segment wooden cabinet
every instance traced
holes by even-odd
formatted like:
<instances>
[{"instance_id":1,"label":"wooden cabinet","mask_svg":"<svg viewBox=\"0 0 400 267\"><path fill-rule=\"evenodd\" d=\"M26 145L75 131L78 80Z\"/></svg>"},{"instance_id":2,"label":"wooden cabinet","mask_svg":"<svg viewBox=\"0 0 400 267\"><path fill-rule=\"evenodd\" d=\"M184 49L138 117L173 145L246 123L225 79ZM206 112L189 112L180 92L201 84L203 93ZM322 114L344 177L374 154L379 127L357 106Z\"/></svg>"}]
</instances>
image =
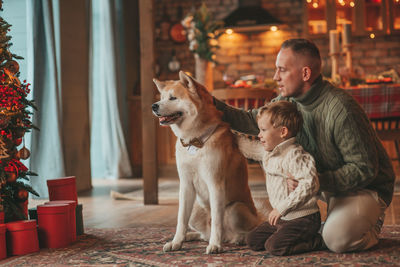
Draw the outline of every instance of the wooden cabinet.
<instances>
[{"instance_id":1,"label":"wooden cabinet","mask_svg":"<svg viewBox=\"0 0 400 267\"><path fill-rule=\"evenodd\" d=\"M354 35L381 34L387 34L400 33L400 0L304 0L304 12L305 16L304 27L304 31L306 35L328 34L329 30L336 29L341 30L343 24L348 23L352 23L352 31Z\"/></svg>"}]
</instances>

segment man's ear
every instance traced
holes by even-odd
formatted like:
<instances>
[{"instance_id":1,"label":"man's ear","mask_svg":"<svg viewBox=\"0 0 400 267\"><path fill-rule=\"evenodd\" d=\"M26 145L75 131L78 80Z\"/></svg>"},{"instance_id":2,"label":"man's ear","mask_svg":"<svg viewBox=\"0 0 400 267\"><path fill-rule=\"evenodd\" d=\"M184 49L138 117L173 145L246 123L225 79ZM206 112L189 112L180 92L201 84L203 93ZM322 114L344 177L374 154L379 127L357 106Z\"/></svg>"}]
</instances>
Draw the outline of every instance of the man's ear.
<instances>
[{"instance_id":1,"label":"man's ear","mask_svg":"<svg viewBox=\"0 0 400 267\"><path fill-rule=\"evenodd\" d=\"M196 90L196 87L197 81L196 81L190 76L183 71L180 71L179 74L180 81L190 92L194 93L198 92Z\"/></svg>"},{"instance_id":2,"label":"man's ear","mask_svg":"<svg viewBox=\"0 0 400 267\"><path fill-rule=\"evenodd\" d=\"M310 67L306 66L302 68L302 78L304 82L309 81L311 77L312 71Z\"/></svg>"},{"instance_id":3,"label":"man's ear","mask_svg":"<svg viewBox=\"0 0 400 267\"><path fill-rule=\"evenodd\" d=\"M159 92L161 92L165 86L165 83L161 81L157 80L159 79L153 78L153 82L154 82Z\"/></svg>"},{"instance_id":4,"label":"man's ear","mask_svg":"<svg viewBox=\"0 0 400 267\"><path fill-rule=\"evenodd\" d=\"M280 137L282 138L286 138L284 139L288 138L290 133L287 127L286 126L282 126L281 129Z\"/></svg>"}]
</instances>

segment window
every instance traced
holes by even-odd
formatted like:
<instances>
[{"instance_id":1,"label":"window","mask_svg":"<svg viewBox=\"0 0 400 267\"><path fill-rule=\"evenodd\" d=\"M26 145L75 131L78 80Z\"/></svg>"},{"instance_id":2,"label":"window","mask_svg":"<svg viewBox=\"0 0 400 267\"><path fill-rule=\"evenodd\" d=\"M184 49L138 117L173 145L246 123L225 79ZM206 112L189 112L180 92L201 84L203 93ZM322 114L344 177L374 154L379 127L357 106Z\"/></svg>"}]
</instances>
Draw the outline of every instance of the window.
<instances>
[{"instance_id":1,"label":"window","mask_svg":"<svg viewBox=\"0 0 400 267\"><path fill-rule=\"evenodd\" d=\"M382 4L382 0L365 0L365 30L369 32L379 30L383 30L383 24L382 9L383 11Z\"/></svg>"},{"instance_id":2,"label":"window","mask_svg":"<svg viewBox=\"0 0 400 267\"><path fill-rule=\"evenodd\" d=\"M392 27L392 30L400 30L400 0L391 0L389 7L389 10L393 11L388 14L391 14L391 19L390 19Z\"/></svg>"},{"instance_id":3,"label":"window","mask_svg":"<svg viewBox=\"0 0 400 267\"><path fill-rule=\"evenodd\" d=\"M326 9L326 4L325 0L316 1L314 0L306 0L307 4L308 22L308 27L309 33L314 34L322 34L327 33Z\"/></svg>"}]
</instances>

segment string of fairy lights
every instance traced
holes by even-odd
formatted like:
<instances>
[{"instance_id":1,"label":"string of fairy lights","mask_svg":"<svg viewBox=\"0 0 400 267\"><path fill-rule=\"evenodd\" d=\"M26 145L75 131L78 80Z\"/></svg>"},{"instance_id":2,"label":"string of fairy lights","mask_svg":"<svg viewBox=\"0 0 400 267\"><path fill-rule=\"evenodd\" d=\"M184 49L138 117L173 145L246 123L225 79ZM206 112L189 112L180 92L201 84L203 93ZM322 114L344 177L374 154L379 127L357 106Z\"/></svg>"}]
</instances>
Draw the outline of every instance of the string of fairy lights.
<instances>
[{"instance_id":1,"label":"string of fairy lights","mask_svg":"<svg viewBox=\"0 0 400 267\"><path fill-rule=\"evenodd\" d=\"M356 4L355 1L351 0L337 0L336 2L340 5L344 7L345 6L355 7ZM321 4L322 5L324 4L325 0L322 1L318 0L306 0L306 2L312 6L314 8L319 8ZM383 1L381 0L371 0L371 2L377 3L381 3ZM399 4L400 4L400 0L393 0L394 3Z\"/></svg>"},{"instance_id":2,"label":"string of fairy lights","mask_svg":"<svg viewBox=\"0 0 400 267\"><path fill-rule=\"evenodd\" d=\"M314 8L318 8L322 5L321 4L323 5L325 1L313 0L306 0L306 2L312 6ZM337 3L342 6L344 7L345 6L355 7L355 1L339 0L337 0ZM396 1L400 1L400 0L396 0Z\"/></svg>"}]
</instances>

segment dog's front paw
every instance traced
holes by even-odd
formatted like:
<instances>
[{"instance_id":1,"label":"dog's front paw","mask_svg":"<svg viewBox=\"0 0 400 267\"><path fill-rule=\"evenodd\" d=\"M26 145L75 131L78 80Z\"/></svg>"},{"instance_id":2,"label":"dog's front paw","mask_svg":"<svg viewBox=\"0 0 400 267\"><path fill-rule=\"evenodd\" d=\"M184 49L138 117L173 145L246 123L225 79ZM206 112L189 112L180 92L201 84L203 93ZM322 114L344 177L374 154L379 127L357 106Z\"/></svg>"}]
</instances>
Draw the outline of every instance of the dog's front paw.
<instances>
[{"instance_id":1,"label":"dog's front paw","mask_svg":"<svg viewBox=\"0 0 400 267\"><path fill-rule=\"evenodd\" d=\"M207 246L206 253L207 254L214 254L221 253L223 251L221 246L220 245L210 244Z\"/></svg>"},{"instance_id":2,"label":"dog's front paw","mask_svg":"<svg viewBox=\"0 0 400 267\"><path fill-rule=\"evenodd\" d=\"M182 248L182 243L178 243L174 242L171 241L171 242L166 243L163 248L163 251L166 252L180 250L181 246Z\"/></svg>"}]
</instances>

